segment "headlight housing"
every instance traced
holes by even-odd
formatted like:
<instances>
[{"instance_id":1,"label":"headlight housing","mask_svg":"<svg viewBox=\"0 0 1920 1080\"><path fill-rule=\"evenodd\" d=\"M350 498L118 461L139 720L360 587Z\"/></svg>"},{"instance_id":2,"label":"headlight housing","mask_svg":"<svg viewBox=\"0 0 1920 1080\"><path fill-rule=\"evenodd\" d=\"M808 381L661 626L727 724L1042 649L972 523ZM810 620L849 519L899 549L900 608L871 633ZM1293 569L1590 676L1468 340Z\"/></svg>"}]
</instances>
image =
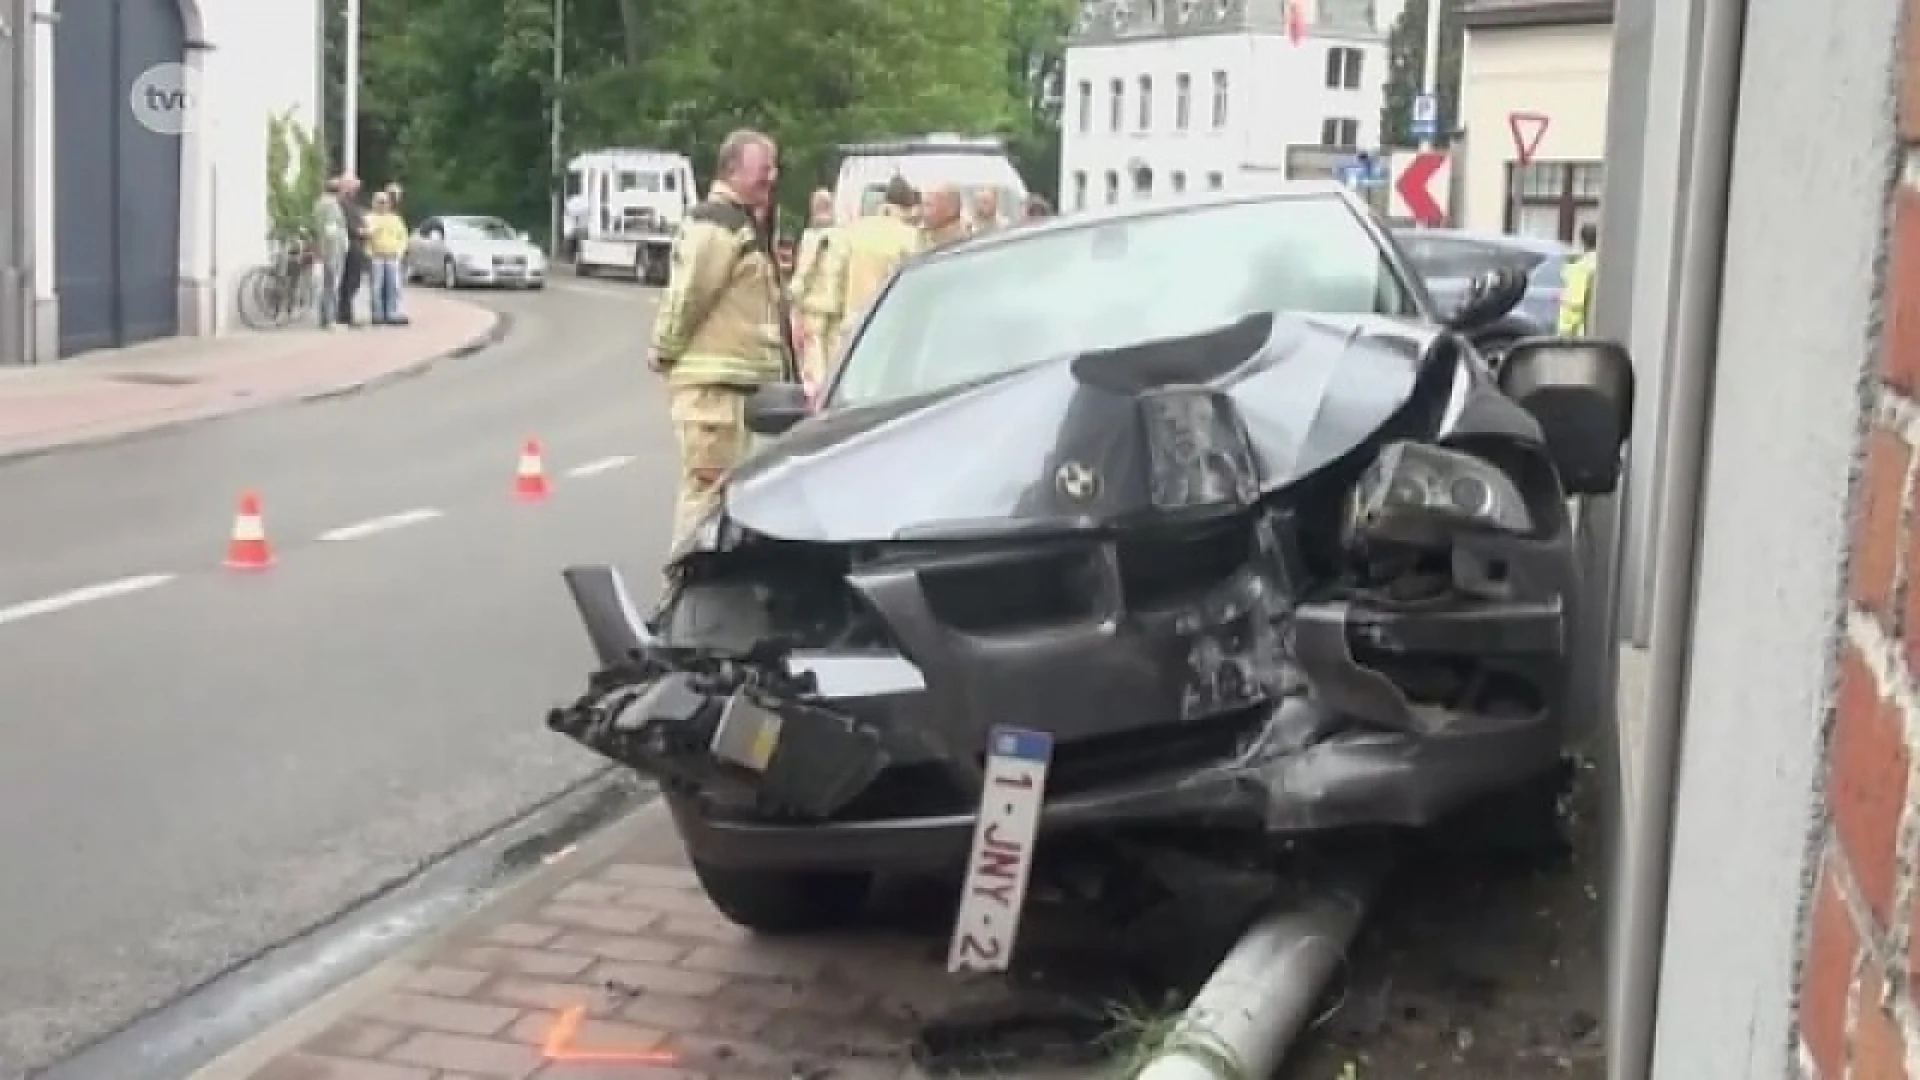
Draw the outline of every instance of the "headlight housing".
<instances>
[{"instance_id":1,"label":"headlight housing","mask_svg":"<svg viewBox=\"0 0 1920 1080\"><path fill-rule=\"evenodd\" d=\"M1534 532L1534 523L1521 492L1510 475L1498 466L1472 454L1418 442L1404 441L1388 444L1361 477L1350 496L1347 530L1351 540L1425 546L1443 545L1458 531L1477 529L1523 534Z\"/></svg>"}]
</instances>

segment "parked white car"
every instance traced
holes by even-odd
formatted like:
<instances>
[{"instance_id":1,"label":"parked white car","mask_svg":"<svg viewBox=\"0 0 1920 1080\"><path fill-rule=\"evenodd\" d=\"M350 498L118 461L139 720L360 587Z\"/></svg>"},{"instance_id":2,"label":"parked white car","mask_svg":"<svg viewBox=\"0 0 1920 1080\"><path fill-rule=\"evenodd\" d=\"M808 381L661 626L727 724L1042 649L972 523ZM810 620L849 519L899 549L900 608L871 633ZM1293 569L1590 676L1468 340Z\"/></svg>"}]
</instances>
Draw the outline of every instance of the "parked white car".
<instances>
[{"instance_id":1,"label":"parked white car","mask_svg":"<svg viewBox=\"0 0 1920 1080\"><path fill-rule=\"evenodd\" d=\"M404 262L408 281L431 282L450 289L476 285L543 289L547 275L547 258L524 231L517 230L500 218L485 216L456 215L428 218L420 223L411 237Z\"/></svg>"}]
</instances>

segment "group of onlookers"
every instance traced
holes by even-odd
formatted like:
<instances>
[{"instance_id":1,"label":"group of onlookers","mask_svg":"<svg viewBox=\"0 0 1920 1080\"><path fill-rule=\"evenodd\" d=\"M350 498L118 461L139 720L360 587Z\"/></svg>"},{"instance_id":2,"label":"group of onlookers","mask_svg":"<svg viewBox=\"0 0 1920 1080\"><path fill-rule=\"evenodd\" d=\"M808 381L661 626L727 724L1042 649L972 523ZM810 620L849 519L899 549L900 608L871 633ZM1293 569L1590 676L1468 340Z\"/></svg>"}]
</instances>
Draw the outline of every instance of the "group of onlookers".
<instances>
[{"instance_id":1,"label":"group of onlookers","mask_svg":"<svg viewBox=\"0 0 1920 1080\"><path fill-rule=\"evenodd\" d=\"M403 264L410 233L400 210L404 190L395 182L374 193L369 206L360 203L361 182L350 171L328 179L316 207L321 287L318 309L320 326L325 330L337 325L352 328L362 325L354 313L363 284L368 285L368 322L373 325L404 326L409 321L400 307L406 275Z\"/></svg>"}]
</instances>

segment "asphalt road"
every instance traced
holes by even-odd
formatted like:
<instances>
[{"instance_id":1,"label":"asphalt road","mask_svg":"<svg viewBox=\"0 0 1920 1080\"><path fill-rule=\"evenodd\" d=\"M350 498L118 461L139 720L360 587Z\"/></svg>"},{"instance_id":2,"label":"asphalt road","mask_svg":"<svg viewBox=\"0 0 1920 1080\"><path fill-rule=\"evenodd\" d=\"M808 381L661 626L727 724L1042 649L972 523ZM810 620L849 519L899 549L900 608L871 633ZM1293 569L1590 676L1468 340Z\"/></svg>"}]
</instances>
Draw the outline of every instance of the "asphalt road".
<instances>
[{"instance_id":1,"label":"asphalt road","mask_svg":"<svg viewBox=\"0 0 1920 1080\"><path fill-rule=\"evenodd\" d=\"M654 294L626 284L558 282L543 294L478 296L515 320L502 345L396 385L327 402L265 410L111 445L0 464L0 1002L0 1078L45 1064L341 910L596 772L599 760L542 729L544 709L579 688L589 658L556 571L567 562L616 562L649 594L666 539L671 462L662 397L640 360ZM253 576L220 567L237 496L258 491L278 564ZM544 504L516 503L511 490L520 443L541 438L555 491Z\"/></svg>"}]
</instances>

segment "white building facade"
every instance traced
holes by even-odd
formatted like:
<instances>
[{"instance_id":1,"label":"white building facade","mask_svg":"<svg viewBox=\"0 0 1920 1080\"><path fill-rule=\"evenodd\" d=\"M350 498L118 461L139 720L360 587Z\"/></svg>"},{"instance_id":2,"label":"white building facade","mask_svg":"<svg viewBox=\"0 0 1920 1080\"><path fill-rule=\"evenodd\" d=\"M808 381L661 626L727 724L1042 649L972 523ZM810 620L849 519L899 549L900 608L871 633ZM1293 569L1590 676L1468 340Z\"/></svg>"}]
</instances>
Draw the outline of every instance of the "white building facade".
<instances>
[{"instance_id":1,"label":"white building facade","mask_svg":"<svg viewBox=\"0 0 1920 1080\"><path fill-rule=\"evenodd\" d=\"M267 139L270 118L285 113L311 131L319 115L321 38L319 0L36 0L34 173L35 239L32 362L47 362L84 352L176 335L214 335L234 323L234 283L245 270L266 261L268 253Z\"/></svg>"},{"instance_id":2,"label":"white building facade","mask_svg":"<svg viewBox=\"0 0 1920 1080\"><path fill-rule=\"evenodd\" d=\"M1464 170L1460 224L1469 229L1512 232L1544 239L1575 240L1581 225L1599 221L1613 40L1613 0L1472 0L1459 11L1465 28L1460 95L1465 144L1456 167ZM1524 156L1519 142L1536 140Z\"/></svg>"},{"instance_id":3,"label":"white building facade","mask_svg":"<svg viewBox=\"0 0 1920 1080\"><path fill-rule=\"evenodd\" d=\"M1354 154L1377 149L1388 64L1386 37L1368 0L1317 0L1290 16L1287 0L1085 0L1066 52L1063 82L1061 208L1065 211L1190 192L1231 189L1300 173L1303 156L1325 163L1330 151ZM1289 21L1298 18L1297 42Z\"/></svg>"}]
</instances>

